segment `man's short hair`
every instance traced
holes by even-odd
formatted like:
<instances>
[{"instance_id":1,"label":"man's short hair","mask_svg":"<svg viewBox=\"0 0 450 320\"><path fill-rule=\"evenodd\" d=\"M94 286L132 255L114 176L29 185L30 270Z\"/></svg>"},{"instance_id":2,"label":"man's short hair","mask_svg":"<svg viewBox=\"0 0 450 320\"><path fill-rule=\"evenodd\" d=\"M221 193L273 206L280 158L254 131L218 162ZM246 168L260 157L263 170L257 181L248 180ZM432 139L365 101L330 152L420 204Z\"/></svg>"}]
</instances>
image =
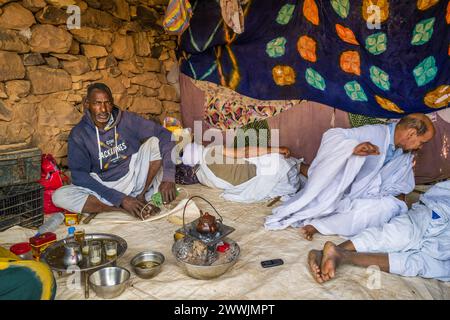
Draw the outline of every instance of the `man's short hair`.
<instances>
[{"instance_id":1,"label":"man's short hair","mask_svg":"<svg viewBox=\"0 0 450 320\"><path fill-rule=\"evenodd\" d=\"M113 102L113 98L112 93L109 87L103 83L93 83L89 85L87 89L87 99L89 99L91 95L94 90L99 90L104 92L107 93L107 94L112 102Z\"/></svg>"},{"instance_id":2,"label":"man's short hair","mask_svg":"<svg viewBox=\"0 0 450 320\"><path fill-rule=\"evenodd\" d=\"M403 128L407 129L412 128L416 130L417 134L417 135L421 136L425 134L428 130L428 128L425 122L425 121L422 120L415 117L410 116L406 116L399 121L397 125Z\"/></svg>"}]
</instances>

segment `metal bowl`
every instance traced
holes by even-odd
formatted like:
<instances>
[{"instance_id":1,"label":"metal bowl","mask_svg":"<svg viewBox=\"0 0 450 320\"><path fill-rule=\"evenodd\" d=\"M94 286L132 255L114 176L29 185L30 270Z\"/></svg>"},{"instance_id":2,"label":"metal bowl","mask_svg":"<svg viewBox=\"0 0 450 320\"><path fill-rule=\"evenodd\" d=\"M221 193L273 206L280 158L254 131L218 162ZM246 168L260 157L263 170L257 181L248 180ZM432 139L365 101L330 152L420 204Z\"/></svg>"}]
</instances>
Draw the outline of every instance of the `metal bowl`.
<instances>
[{"instance_id":1,"label":"metal bowl","mask_svg":"<svg viewBox=\"0 0 450 320\"><path fill-rule=\"evenodd\" d=\"M89 282L91 286L97 295L102 298L109 299L116 297L123 293L127 286L129 281L130 276L130 272L126 269L118 267L107 267L98 270L89 276Z\"/></svg>"},{"instance_id":2,"label":"metal bowl","mask_svg":"<svg viewBox=\"0 0 450 320\"><path fill-rule=\"evenodd\" d=\"M148 279L153 277L161 271L162 265L166 259L162 253L154 251L145 251L139 253L132 259L130 263L133 268L133 271L141 278ZM156 263L157 265L150 267L141 267L142 263Z\"/></svg>"},{"instance_id":3,"label":"metal bowl","mask_svg":"<svg viewBox=\"0 0 450 320\"><path fill-rule=\"evenodd\" d=\"M211 279L219 277L228 271L236 262L240 254L240 248L237 243L230 239L224 239L224 241L228 242L234 252L231 259L225 263L220 264L206 265L197 265L183 261L180 257L183 245L186 238L182 238L174 243L172 247L172 252L176 259L177 264L187 275L196 279L205 280Z\"/></svg>"}]
</instances>

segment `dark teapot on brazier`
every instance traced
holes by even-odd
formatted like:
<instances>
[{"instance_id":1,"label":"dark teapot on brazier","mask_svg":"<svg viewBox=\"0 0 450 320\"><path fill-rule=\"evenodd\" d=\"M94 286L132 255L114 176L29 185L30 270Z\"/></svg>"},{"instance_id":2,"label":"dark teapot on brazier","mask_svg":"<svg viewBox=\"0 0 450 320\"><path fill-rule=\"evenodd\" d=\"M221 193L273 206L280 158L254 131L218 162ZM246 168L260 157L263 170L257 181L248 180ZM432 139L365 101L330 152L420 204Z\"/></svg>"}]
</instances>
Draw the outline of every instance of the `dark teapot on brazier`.
<instances>
[{"instance_id":1,"label":"dark teapot on brazier","mask_svg":"<svg viewBox=\"0 0 450 320\"><path fill-rule=\"evenodd\" d=\"M218 231L218 227L217 222L215 217L211 215L207 212L204 213L201 209L200 211L200 217L196 227L197 232L204 234L216 233Z\"/></svg>"}]
</instances>

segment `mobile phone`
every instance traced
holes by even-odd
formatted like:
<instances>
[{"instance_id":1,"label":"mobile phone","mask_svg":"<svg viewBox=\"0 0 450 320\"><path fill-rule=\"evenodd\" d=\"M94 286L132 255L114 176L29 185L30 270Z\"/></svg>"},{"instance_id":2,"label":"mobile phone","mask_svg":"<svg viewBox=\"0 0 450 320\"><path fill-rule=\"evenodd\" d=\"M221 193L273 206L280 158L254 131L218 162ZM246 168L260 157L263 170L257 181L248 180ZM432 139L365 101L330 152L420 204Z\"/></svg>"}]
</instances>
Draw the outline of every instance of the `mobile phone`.
<instances>
[{"instance_id":1,"label":"mobile phone","mask_svg":"<svg viewBox=\"0 0 450 320\"><path fill-rule=\"evenodd\" d=\"M267 268L272 267L279 266L284 264L284 261L281 259L273 259L271 260L261 261L261 265L263 268Z\"/></svg>"}]
</instances>

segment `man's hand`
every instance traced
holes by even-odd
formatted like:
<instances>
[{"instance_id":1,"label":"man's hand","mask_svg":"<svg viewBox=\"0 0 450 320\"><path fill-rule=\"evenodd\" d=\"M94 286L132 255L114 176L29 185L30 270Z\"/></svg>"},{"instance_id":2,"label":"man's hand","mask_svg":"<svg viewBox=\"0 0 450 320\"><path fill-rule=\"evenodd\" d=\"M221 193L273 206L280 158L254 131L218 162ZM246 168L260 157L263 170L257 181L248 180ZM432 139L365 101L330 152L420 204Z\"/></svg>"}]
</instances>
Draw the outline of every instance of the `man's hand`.
<instances>
[{"instance_id":1,"label":"man's hand","mask_svg":"<svg viewBox=\"0 0 450 320\"><path fill-rule=\"evenodd\" d=\"M121 206L129 213L140 219L144 220L155 214L159 213L161 210L157 207L150 204L146 204L145 198L145 194L141 194L135 198L134 197L126 196L122 201ZM143 210L144 206L146 208Z\"/></svg>"},{"instance_id":2,"label":"man's hand","mask_svg":"<svg viewBox=\"0 0 450 320\"><path fill-rule=\"evenodd\" d=\"M291 154L290 150L288 149L290 148L284 147L279 147L279 152L277 153L284 155L285 158L289 158Z\"/></svg>"},{"instance_id":3,"label":"man's hand","mask_svg":"<svg viewBox=\"0 0 450 320\"><path fill-rule=\"evenodd\" d=\"M142 202L142 203L146 203L145 196L145 192L144 192L140 194L135 198L138 200Z\"/></svg>"},{"instance_id":4,"label":"man's hand","mask_svg":"<svg viewBox=\"0 0 450 320\"><path fill-rule=\"evenodd\" d=\"M122 201L121 206L124 210L133 215L136 217L141 218L141 212L145 205L145 202L142 201L130 196L125 196Z\"/></svg>"},{"instance_id":5,"label":"man's hand","mask_svg":"<svg viewBox=\"0 0 450 320\"><path fill-rule=\"evenodd\" d=\"M176 187L174 182L162 181L159 187L159 192L161 193L163 202L165 204L172 202L176 197Z\"/></svg>"},{"instance_id":6,"label":"man's hand","mask_svg":"<svg viewBox=\"0 0 450 320\"><path fill-rule=\"evenodd\" d=\"M411 208L411 203L408 203L407 199L405 194L401 194L397 196L396 197L396 198L404 202L405 202L405 204L409 207L407 208Z\"/></svg>"},{"instance_id":7,"label":"man's hand","mask_svg":"<svg viewBox=\"0 0 450 320\"><path fill-rule=\"evenodd\" d=\"M361 156L378 155L380 154L378 146L371 144L373 143L367 142L363 142L355 147L353 153L355 155Z\"/></svg>"}]
</instances>

